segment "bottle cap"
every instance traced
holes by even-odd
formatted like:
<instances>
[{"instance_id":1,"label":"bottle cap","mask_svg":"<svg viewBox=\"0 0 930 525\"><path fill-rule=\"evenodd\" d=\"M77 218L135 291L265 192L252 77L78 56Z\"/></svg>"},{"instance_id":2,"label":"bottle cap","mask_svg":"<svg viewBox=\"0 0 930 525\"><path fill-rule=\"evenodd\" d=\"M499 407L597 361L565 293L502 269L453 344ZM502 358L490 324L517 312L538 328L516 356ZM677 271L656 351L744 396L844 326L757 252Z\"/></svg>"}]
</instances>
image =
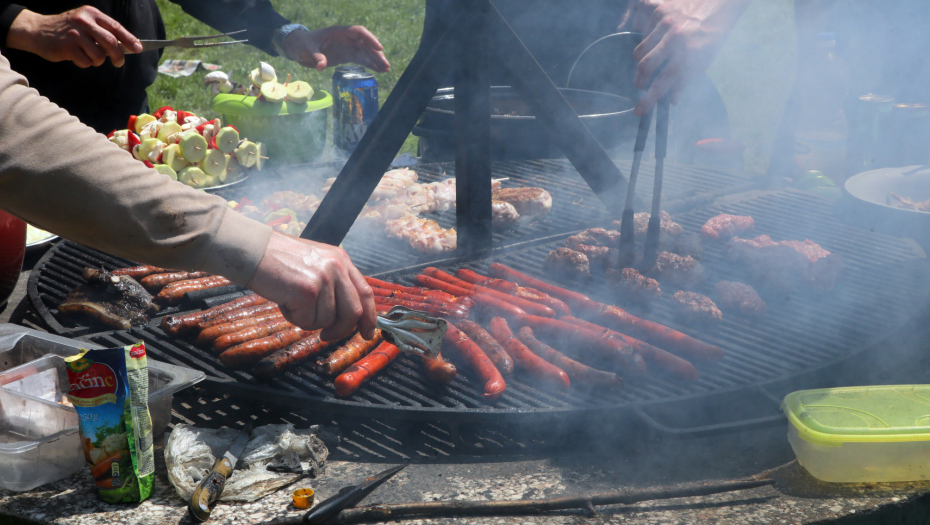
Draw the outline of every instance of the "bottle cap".
<instances>
[{"instance_id":1,"label":"bottle cap","mask_svg":"<svg viewBox=\"0 0 930 525\"><path fill-rule=\"evenodd\" d=\"M292 495L294 508L305 509L312 507L314 502L314 490L309 488L302 488L294 491Z\"/></svg>"}]
</instances>

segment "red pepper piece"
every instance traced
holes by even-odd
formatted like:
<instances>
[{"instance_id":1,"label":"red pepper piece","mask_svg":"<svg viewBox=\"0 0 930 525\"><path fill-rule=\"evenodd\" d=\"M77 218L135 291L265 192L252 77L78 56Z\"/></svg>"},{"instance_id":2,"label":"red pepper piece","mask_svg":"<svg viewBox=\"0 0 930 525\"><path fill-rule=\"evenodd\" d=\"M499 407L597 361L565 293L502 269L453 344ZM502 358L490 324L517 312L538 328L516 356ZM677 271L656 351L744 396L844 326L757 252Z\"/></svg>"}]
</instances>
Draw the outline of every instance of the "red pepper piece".
<instances>
[{"instance_id":1,"label":"red pepper piece","mask_svg":"<svg viewBox=\"0 0 930 525\"><path fill-rule=\"evenodd\" d=\"M128 120L127 127L127 128L130 132L134 132L135 128L135 124L137 117L136 115L131 115Z\"/></svg>"},{"instance_id":2,"label":"red pepper piece","mask_svg":"<svg viewBox=\"0 0 930 525\"><path fill-rule=\"evenodd\" d=\"M202 135L203 135L204 131L206 125L215 125L215 119L206 122L196 127L195 128L196 131Z\"/></svg>"},{"instance_id":3,"label":"red pepper piece","mask_svg":"<svg viewBox=\"0 0 930 525\"><path fill-rule=\"evenodd\" d=\"M114 129L114 130L107 134L106 136L109 140L114 135L117 130Z\"/></svg>"},{"instance_id":4,"label":"red pepper piece","mask_svg":"<svg viewBox=\"0 0 930 525\"><path fill-rule=\"evenodd\" d=\"M292 217L288 216L283 216L268 222L267 225L274 227L281 225L285 225L289 223Z\"/></svg>"},{"instance_id":5,"label":"red pepper piece","mask_svg":"<svg viewBox=\"0 0 930 525\"><path fill-rule=\"evenodd\" d=\"M145 165L150 168L154 168L154 164L147 160L143 160L144 165Z\"/></svg>"},{"instance_id":6,"label":"red pepper piece","mask_svg":"<svg viewBox=\"0 0 930 525\"><path fill-rule=\"evenodd\" d=\"M208 143L208 149L219 149L217 148L216 139L216 135L213 135Z\"/></svg>"},{"instance_id":7,"label":"red pepper piece","mask_svg":"<svg viewBox=\"0 0 930 525\"><path fill-rule=\"evenodd\" d=\"M141 140L140 137L130 130L127 135L127 143L131 153L131 151L135 145L141 144Z\"/></svg>"},{"instance_id":8,"label":"red pepper piece","mask_svg":"<svg viewBox=\"0 0 930 525\"><path fill-rule=\"evenodd\" d=\"M182 111L178 110L176 114L176 120L178 124L184 124L186 118L191 116L195 116L194 114L186 111Z\"/></svg>"},{"instance_id":9,"label":"red pepper piece","mask_svg":"<svg viewBox=\"0 0 930 525\"><path fill-rule=\"evenodd\" d=\"M165 111L169 110L174 111L172 107L170 106L164 106L160 108L157 111L152 114L156 119L161 119L161 118L165 112Z\"/></svg>"}]
</instances>

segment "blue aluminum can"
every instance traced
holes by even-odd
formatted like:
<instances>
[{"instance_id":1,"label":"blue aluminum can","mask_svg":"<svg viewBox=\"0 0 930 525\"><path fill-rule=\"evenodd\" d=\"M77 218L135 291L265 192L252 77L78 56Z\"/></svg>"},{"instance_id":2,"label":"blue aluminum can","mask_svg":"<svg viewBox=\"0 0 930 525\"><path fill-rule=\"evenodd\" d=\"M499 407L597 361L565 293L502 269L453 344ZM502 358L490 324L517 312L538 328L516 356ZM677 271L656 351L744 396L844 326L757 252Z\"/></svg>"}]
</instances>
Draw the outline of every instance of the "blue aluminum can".
<instances>
[{"instance_id":1,"label":"blue aluminum can","mask_svg":"<svg viewBox=\"0 0 930 525\"><path fill-rule=\"evenodd\" d=\"M331 93L333 100L332 110L333 118L334 144L338 146L337 142L338 132L341 128L340 120L341 116L341 99L339 95L339 88L344 85L344 77L346 73L365 73L365 67L357 65L341 65L336 67L332 79L332 88Z\"/></svg>"},{"instance_id":2,"label":"blue aluminum can","mask_svg":"<svg viewBox=\"0 0 930 525\"><path fill-rule=\"evenodd\" d=\"M378 83L372 74L365 72L348 72L343 74L342 79L336 88L336 94L339 100L338 111L339 115L334 121L334 142L335 146L347 153L353 151L377 114L379 106Z\"/></svg>"}]
</instances>

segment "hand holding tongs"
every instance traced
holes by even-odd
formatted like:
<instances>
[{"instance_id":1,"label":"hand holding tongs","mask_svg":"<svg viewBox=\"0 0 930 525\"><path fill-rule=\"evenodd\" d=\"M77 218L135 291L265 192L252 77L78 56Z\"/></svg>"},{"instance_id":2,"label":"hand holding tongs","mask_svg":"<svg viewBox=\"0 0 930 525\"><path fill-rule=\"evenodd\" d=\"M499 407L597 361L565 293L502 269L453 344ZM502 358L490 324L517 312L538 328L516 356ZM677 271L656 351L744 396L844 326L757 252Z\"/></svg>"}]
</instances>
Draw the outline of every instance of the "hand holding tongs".
<instances>
[{"instance_id":1,"label":"hand holding tongs","mask_svg":"<svg viewBox=\"0 0 930 525\"><path fill-rule=\"evenodd\" d=\"M635 260L634 249L634 215L633 206L636 181L653 113L657 111L656 119L655 170L652 209L649 221L642 263L642 268L647 269L653 267L657 259L660 228L660 206L664 167L667 145L669 114L669 95L665 94L659 100L656 106L641 117L634 149L634 157L625 202L625 206L621 220L619 248L620 267L630 267Z\"/></svg>"},{"instance_id":2,"label":"hand holding tongs","mask_svg":"<svg viewBox=\"0 0 930 525\"><path fill-rule=\"evenodd\" d=\"M401 351L434 360L440 353L448 324L445 320L431 317L425 313L407 308L403 306L395 306L383 316L379 315L377 319L377 327L381 330L385 340L398 347Z\"/></svg>"},{"instance_id":3,"label":"hand holding tongs","mask_svg":"<svg viewBox=\"0 0 930 525\"><path fill-rule=\"evenodd\" d=\"M238 31L208 36L184 37L171 40L138 40L142 45L142 52L160 49L167 47L194 48L199 48L221 46L248 42L248 39L240 40L206 43L200 44L196 41L225 37L245 32L247 30L243 29ZM123 45L124 52L131 53L125 45Z\"/></svg>"}]
</instances>

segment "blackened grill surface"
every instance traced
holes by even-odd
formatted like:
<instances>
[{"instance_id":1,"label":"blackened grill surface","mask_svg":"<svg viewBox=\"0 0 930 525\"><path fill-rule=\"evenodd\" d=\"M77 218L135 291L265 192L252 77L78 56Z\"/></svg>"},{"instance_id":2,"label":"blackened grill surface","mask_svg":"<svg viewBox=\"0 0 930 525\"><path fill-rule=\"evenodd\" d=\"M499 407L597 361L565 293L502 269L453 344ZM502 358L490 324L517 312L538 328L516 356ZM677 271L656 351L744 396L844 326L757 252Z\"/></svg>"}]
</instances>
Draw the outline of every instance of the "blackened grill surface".
<instances>
[{"instance_id":1,"label":"blackened grill surface","mask_svg":"<svg viewBox=\"0 0 930 525\"><path fill-rule=\"evenodd\" d=\"M727 315L717 330L703 333L680 325L673 318L667 296L653 305L648 317L723 347L727 355L718 365L700 365L700 379L690 384L654 373L629 381L620 391L555 393L536 389L518 379L508 379L508 389L500 401L488 404L480 398L480 385L466 372L446 389L427 382L415 360L405 356L348 399L335 398L331 380L317 376L306 366L297 366L270 383L257 383L247 372L224 368L213 355L182 340L169 339L155 326L94 335L87 338L101 345L121 345L143 339L154 358L205 370L212 386L227 393L272 403L312 406L319 410L364 417L467 421L511 421L567 414L584 415L602 411L621 418L638 410L677 419L683 407L693 410L761 397L757 387L805 376L815 369L851 357L901 325L925 303L930 278L924 266L908 264L924 257L914 243L844 226L831 217L828 204L817 198L794 190L754 195L745 199L673 216L689 232L697 232L705 220L720 212L754 216L757 234L767 234L778 240L809 238L845 258L848 273L835 290L821 297L801 295L790 297L785 304L771 304L767 315L756 323ZM468 267L484 273L491 262L501 262L528 273L542 277L541 264L549 250L559 245L559 241L494 254L492 258L451 265L446 270ZM723 246L710 244L704 254L710 285L720 279L734 280L738 275L721 264ZM574 285L577 290L603 299L604 277ZM384 272L381 277L411 284L415 271Z\"/></svg>"}]
</instances>

